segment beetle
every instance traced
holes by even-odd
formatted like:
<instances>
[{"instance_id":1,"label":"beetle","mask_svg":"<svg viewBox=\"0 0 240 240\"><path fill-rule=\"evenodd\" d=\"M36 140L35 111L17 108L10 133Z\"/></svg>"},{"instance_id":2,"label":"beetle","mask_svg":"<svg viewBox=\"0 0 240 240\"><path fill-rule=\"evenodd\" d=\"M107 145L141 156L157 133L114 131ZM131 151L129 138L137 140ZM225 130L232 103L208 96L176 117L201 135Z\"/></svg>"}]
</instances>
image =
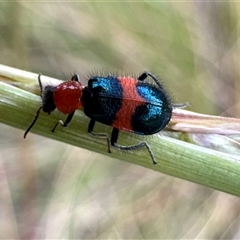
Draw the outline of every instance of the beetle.
<instances>
[{"instance_id":1,"label":"beetle","mask_svg":"<svg viewBox=\"0 0 240 240\"><path fill-rule=\"evenodd\" d=\"M185 107L186 103L180 104L172 104L169 95L155 75L149 72L143 72L138 78L114 76L113 75L103 76L94 76L89 79L87 86L82 86L78 75L74 74L70 81L63 82L56 87L51 86L47 86L43 89L40 77L40 74L38 78L41 91L42 101L42 105L38 110L32 123L24 134L24 138L36 122L41 110L49 114L57 108L61 112L68 115L65 121L59 121L51 131L54 132L59 123L62 127L67 127L77 109L82 108L86 116L90 118L88 127L88 131L91 135L107 139L108 152L111 153L110 145L121 150L135 150L145 147L149 153L153 163L157 163L149 145L144 141L134 145L124 146L117 144L119 134L119 130L130 132L141 135L151 135L159 132L164 129L171 119L173 107ZM97 133L93 132L96 121L113 127L111 137L106 133ZM152 83L145 81L148 77L152 79Z\"/></svg>"}]
</instances>

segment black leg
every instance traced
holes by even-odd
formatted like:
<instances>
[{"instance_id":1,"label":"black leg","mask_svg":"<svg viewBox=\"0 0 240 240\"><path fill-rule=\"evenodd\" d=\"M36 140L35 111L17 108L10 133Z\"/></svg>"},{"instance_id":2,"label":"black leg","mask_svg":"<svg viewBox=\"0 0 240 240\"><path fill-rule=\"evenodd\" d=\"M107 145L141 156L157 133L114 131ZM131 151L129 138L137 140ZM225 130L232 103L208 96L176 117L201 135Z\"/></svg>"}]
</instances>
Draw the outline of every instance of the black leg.
<instances>
[{"instance_id":1,"label":"black leg","mask_svg":"<svg viewBox=\"0 0 240 240\"><path fill-rule=\"evenodd\" d=\"M117 144L117 141L119 133L119 129L115 128L113 128L111 136L111 144L113 147L116 142Z\"/></svg>"},{"instance_id":2,"label":"black leg","mask_svg":"<svg viewBox=\"0 0 240 240\"><path fill-rule=\"evenodd\" d=\"M138 78L139 81L144 81L148 76L147 72L143 72Z\"/></svg>"},{"instance_id":3,"label":"black leg","mask_svg":"<svg viewBox=\"0 0 240 240\"><path fill-rule=\"evenodd\" d=\"M154 157L150 147L146 142L142 142L138 144L134 145L126 146L118 145L117 142L119 131L119 129L115 128L113 128L111 138L111 145L120 150L130 151L134 151L139 149L142 148L146 147L149 153L152 160L153 164L157 164L157 163Z\"/></svg>"},{"instance_id":4,"label":"black leg","mask_svg":"<svg viewBox=\"0 0 240 240\"><path fill-rule=\"evenodd\" d=\"M107 133L97 133L93 132L94 127L95 123L95 120L91 119L88 126L88 131L92 136L100 138L104 138L108 140L107 141L108 152L111 153L110 147L110 143L109 136Z\"/></svg>"},{"instance_id":5,"label":"black leg","mask_svg":"<svg viewBox=\"0 0 240 240\"><path fill-rule=\"evenodd\" d=\"M157 78L156 77L156 76L149 72L143 72L138 78L139 81L144 81L148 76L151 77L158 86L160 89L164 89L163 88L161 84Z\"/></svg>"},{"instance_id":6,"label":"black leg","mask_svg":"<svg viewBox=\"0 0 240 240\"><path fill-rule=\"evenodd\" d=\"M91 119L90 120L88 127L88 131L90 134L93 130L95 124L95 120Z\"/></svg>"},{"instance_id":7,"label":"black leg","mask_svg":"<svg viewBox=\"0 0 240 240\"><path fill-rule=\"evenodd\" d=\"M73 116L75 112L76 111L73 112L67 116L66 120L65 121L64 123L62 120L59 120L51 131L52 132L54 132L56 128L59 124L63 127L67 127L71 121Z\"/></svg>"},{"instance_id":8,"label":"black leg","mask_svg":"<svg viewBox=\"0 0 240 240\"><path fill-rule=\"evenodd\" d=\"M156 76L149 72L143 72L138 78L139 81L144 81L148 76L152 78L159 88L165 91L163 88L163 87L159 81L156 77ZM190 103L188 102L184 102L186 103L172 104L173 109L174 108L184 108L190 105Z\"/></svg>"},{"instance_id":9,"label":"black leg","mask_svg":"<svg viewBox=\"0 0 240 240\"><path fill-rule=\"evenodd\" d=\"M191 105L189 102L184 102L186 103L182 103L172 104L173 109L174 108L183 108L187 107Z\"/></svg>"},{"instance_id":10,"label":"black leg","mask_svg":"<svg viewBox=\"0 0 240 240\"><path fill-rule=\"evenodd\" d=\"M76 81L79 82L80 80L79 81L79 76L80 75L74 74L71 79L72 81Z\"/></svg>"}]
</instances>

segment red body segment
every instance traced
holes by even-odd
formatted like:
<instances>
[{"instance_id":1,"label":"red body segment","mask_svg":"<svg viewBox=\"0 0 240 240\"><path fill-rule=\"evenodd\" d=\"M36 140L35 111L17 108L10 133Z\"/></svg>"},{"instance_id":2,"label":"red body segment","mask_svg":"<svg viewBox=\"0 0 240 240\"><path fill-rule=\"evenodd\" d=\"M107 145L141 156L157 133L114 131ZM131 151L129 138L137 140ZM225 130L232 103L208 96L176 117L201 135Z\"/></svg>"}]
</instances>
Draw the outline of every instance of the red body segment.
<instances>
[{"instance_id":1,"label":"red body segment","mask_svg":"<svg viewBox=\"0 0 240 240\"><path fill-rule=\"evenodd\" d=\"M136 85L138 81L137 79L126 77L118 77L118 79L121 84L123 92L122 93L122 106L118 111L115 116L115 120L113 121L112 126L119 129L132 132L133 131L132 126L132 116L134 113L136 108L146 102L146 100L139 95L137 91Z\"/></svg>"},{"instance_id":2,"label":"red body segment","mask_svg":"<svg viewBox=\"0 0 240 240\"><path fill-rule=\"evenodd\" d=\"M65 114L69 114L81 107L81 103L80 100L82 95L82 91L83 87L80 82L74 81L67 81L69 82L64 82L58 85L53 93L53 98L57 109L61 112Z\"/></svg>"}]
</instances>

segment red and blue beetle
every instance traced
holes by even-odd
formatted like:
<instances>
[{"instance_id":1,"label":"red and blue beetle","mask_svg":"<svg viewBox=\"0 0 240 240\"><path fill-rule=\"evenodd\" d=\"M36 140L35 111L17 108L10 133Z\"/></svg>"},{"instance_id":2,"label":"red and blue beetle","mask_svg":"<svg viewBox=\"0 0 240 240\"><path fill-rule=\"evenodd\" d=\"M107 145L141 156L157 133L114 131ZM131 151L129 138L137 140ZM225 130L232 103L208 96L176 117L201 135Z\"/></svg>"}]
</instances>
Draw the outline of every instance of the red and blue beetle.
<instances>
[{"instance_id":1,"label":"red and blue beetle","mask_svg":"<svg viewBox=\"0 0 240 240\"><path fill-rule=\"evenodd\" d=\"M32 123L24 134L24 139L37 120L41 110L49 114L57 108L61 112L68 115L65 122L59 121L52 130L53 133L59 124L67 128L73 116L76 109L83 108L84 112L90 119L88 127L88 132L95 136L107 139L108 151L110 154L110 145L121 150L135 150L141 148L146 147L154 164L158 163L156 162L150 147L145 141L135 145L127 146L117 145L119 129L141 135L152 135L162 130L170 121L172 114L173 107L185 107L187 104L172 104L168 94L159 81L151 72L143 72L137 79L129 77L118 77L110 75L105 77L101 76L95 76L90 78L87 86L82 86L77 74L73 75L70 81L63 82L56 87L48 85L43 89L40 77L38 78L41 91L42 105L38 110ZM95 122L99 122L113 127L110 139L108 134L102 133L97 133L93 132ZM153 81L152 83L146 80L149 76Z\"/></svg>"}]
</instances>

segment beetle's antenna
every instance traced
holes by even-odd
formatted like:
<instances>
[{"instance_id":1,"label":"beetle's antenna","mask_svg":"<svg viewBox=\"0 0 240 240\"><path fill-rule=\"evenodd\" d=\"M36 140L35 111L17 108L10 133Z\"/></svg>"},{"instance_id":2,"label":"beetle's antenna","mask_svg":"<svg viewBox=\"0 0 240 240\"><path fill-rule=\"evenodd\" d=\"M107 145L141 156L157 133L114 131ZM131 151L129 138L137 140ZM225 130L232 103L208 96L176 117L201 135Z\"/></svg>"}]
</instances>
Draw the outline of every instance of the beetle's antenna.
<instances>
[{"instance_id":1,"label":"beetle's antenna","mask_svg":"<svg viewBox=\"0 0 240 240\"><path fill-rule=\"evenodd\" d=\"M42 105L37 111L35 117L33 121L24 134L24 137L25 139L28 133L34 125L36 122L39 116L40 112L42 108Z\"/></svg>"}]
</instances>

